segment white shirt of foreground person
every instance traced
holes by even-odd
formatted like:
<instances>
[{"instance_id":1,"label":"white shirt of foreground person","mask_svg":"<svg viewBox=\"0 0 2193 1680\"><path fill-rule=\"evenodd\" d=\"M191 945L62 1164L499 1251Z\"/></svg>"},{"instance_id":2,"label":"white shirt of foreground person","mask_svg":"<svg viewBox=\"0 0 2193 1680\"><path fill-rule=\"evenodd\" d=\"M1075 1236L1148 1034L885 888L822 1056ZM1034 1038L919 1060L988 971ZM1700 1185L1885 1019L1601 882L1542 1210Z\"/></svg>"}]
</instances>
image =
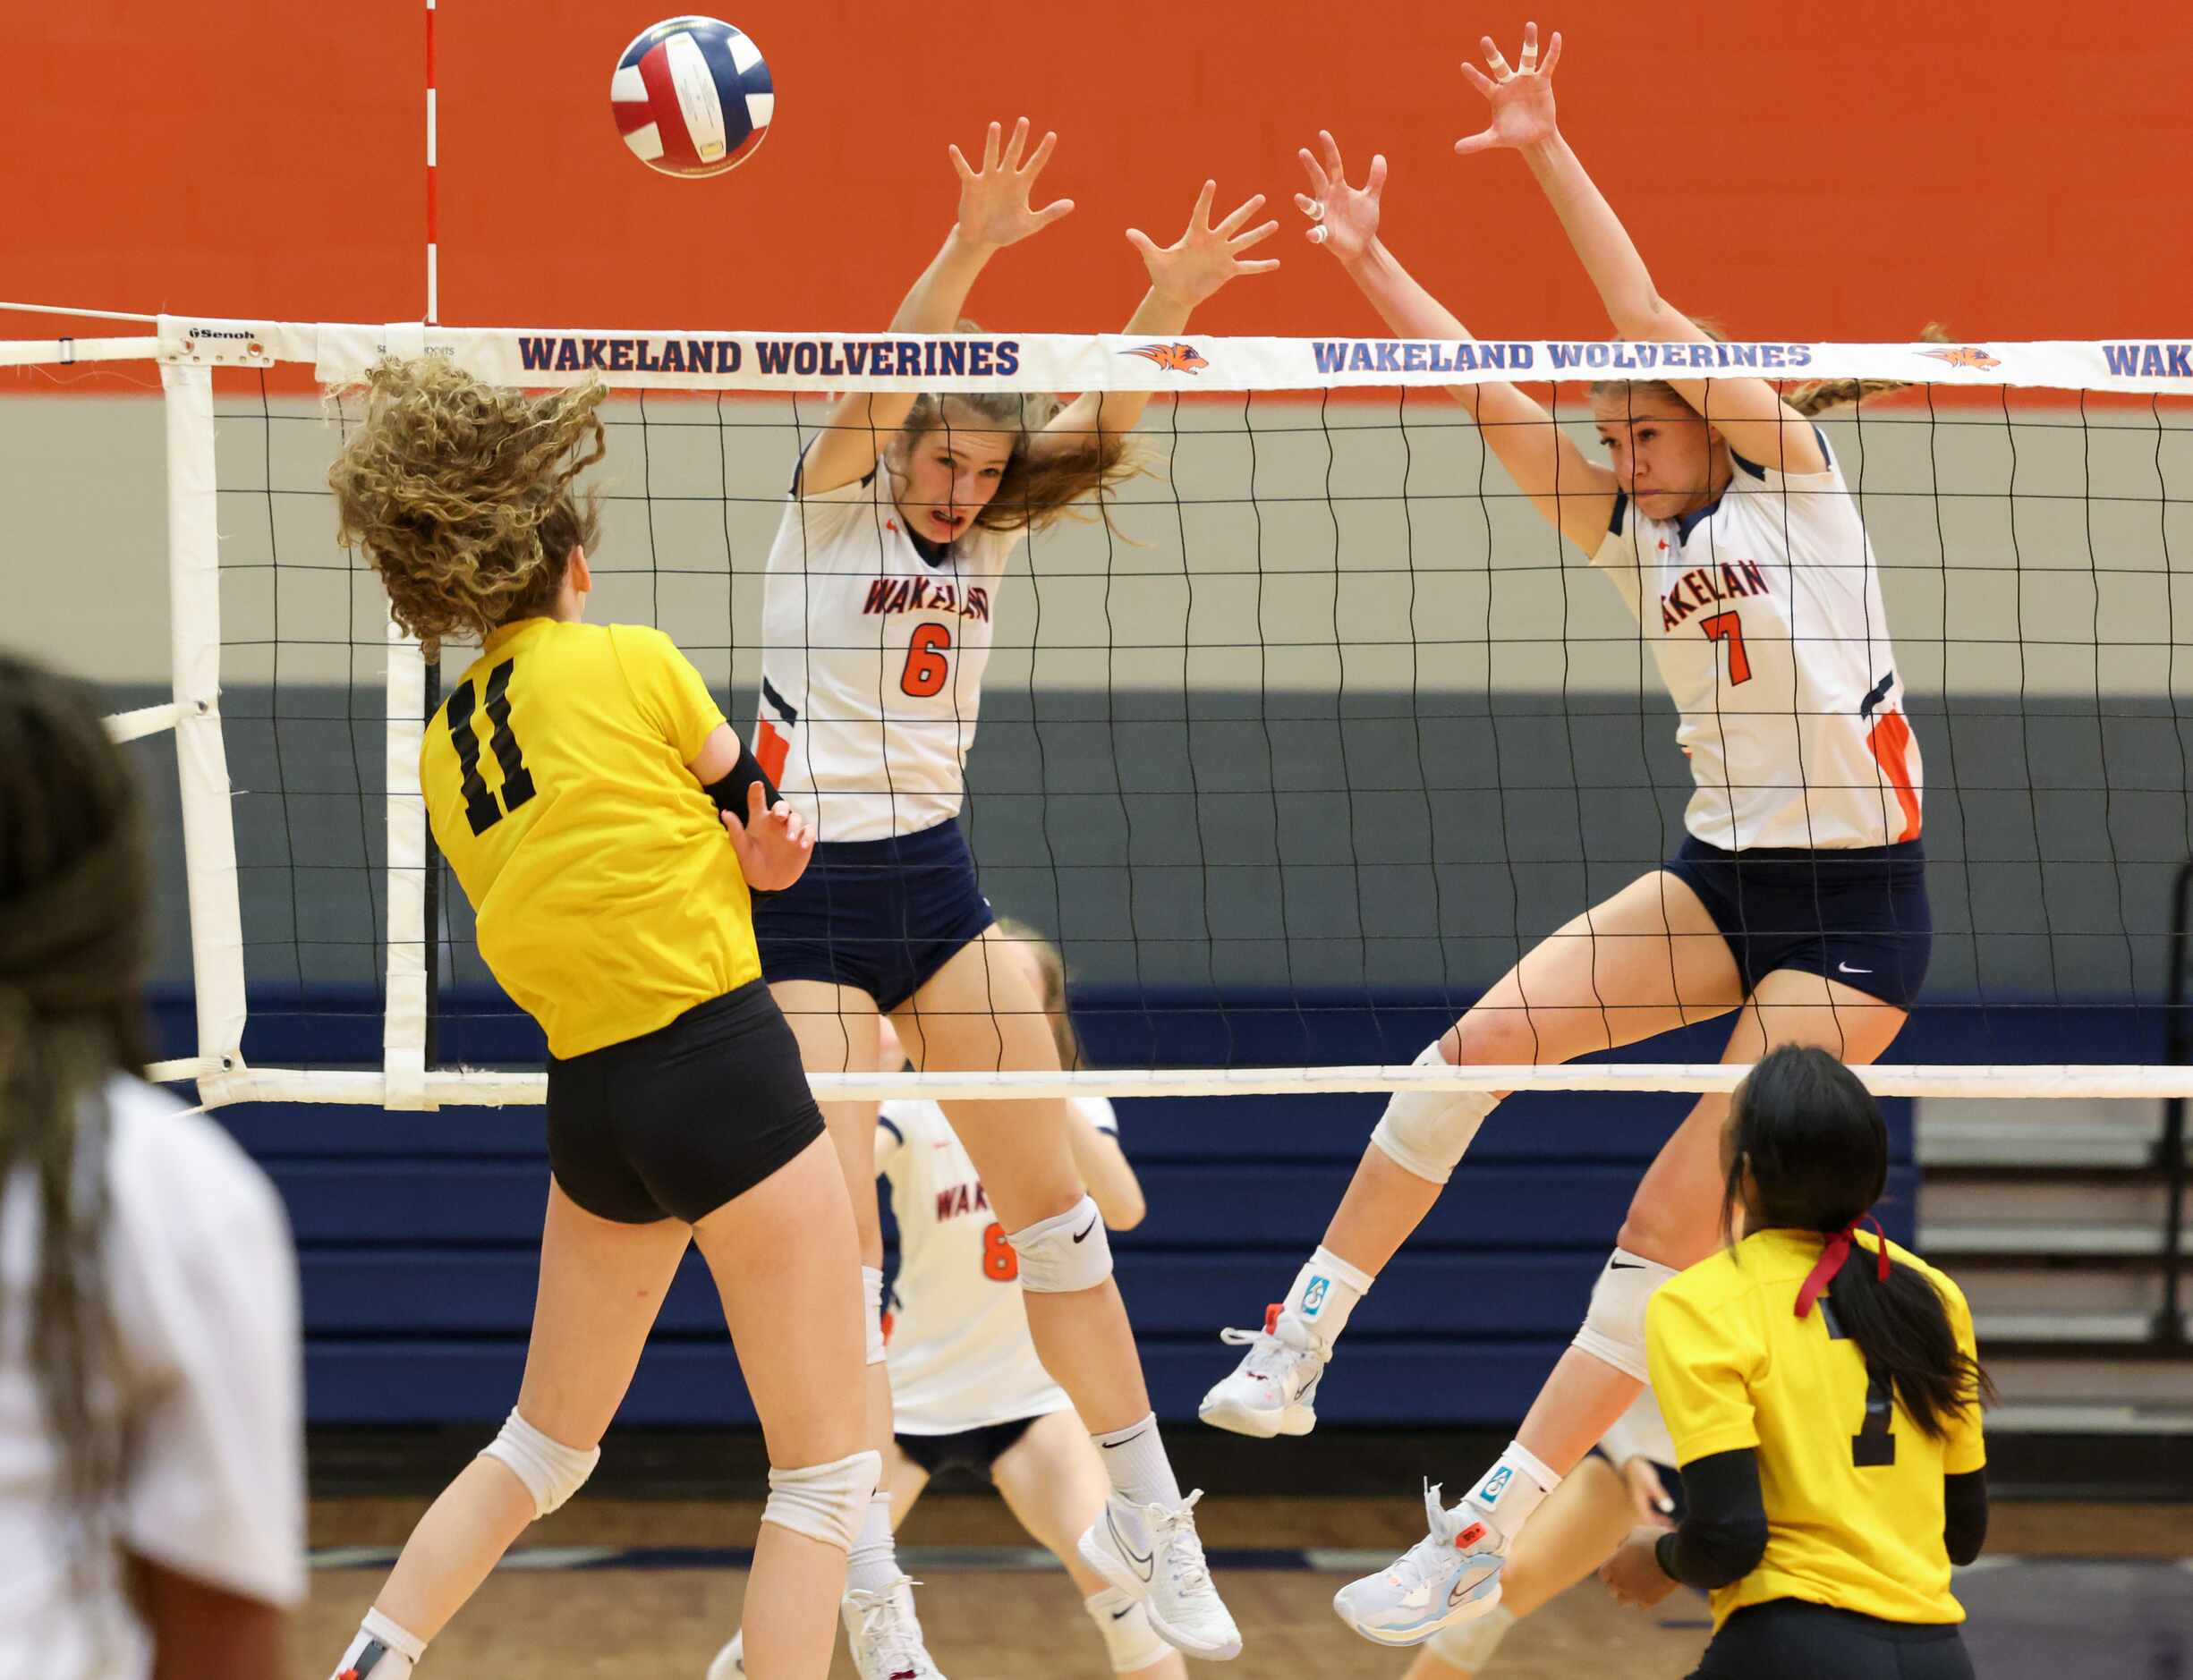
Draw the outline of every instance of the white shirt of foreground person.
<instances>
[{"instance_id":1,"label":"white shirt of foreground person","mask_svg":"<svg viewBox=\"0 0 2193 1680\"><path fill-rule=\"evenodd\" d=\"M110 1082L109 1220L104 1261L118 1355L111 1401L123 1412L124 1451L115 1536L118 1547L159 1566L237 1595L286 1608L305 1593L298 1277L284 1208L262 1173L219 1126L131 1077ZM154 1666L150 1635L132 1606L121 1556L89 1559L87 1576L72 1579L56 1499L61 1464L29 1350L40 1221L33 1175L19 1170L0 1190L0 1676L42 1680L143 1680Z\"/></svg>"}]
</instances>

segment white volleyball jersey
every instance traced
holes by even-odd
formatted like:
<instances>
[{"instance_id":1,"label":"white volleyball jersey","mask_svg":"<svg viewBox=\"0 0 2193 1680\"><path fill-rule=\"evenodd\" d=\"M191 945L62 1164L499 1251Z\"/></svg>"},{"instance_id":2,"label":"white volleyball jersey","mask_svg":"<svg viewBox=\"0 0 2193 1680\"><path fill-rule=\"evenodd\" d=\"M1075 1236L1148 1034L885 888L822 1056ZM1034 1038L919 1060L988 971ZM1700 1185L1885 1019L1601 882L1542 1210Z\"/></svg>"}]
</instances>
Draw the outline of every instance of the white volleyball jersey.
<instances>
[{"instance_id":1,"label":"white volleyball jersey","mask_svg":"<svg viewBox=\"0 0 2193 1680\"><path fill-rule=\"evenodd\" d=\"M39 1197L27 1166L0 1180L0 1676L77 1680L146 1680L157 1657L124 1553L241 1597L287 1609L306 1594L299 1274L283 1204L265 1175L214 1120L188 1113L168 1094L117 1074L105 1089L111 1124L104 1162L108 1200L102 1235L105 1302L115 1334L98 1403L120 1411L126 1457L115 1492L114 1546L72 1574L60 1462L29 1341L39 1265Z\"/></svg>"},{"instance_id":2,"label":"white volleyball jersey","mask_svg":"<svg viewBox=\"0 0 2193 1680\"><path fill-rule=\"evenodd\" d=\"M931 564L915 546L892 503L888 471L880 467L866 480L817 493L793 493L770 552L763 615L763 686L752 751L788 802L812 820L822 842L876 840L933 827L956 816L963 802L965 761L974 737L999 580L1020 534L973 528Z\"/></svg>"},{"instance_id":3,"label":"white volleyball jersey","mask_svg":"<svg viewBox=\"0 0 2193 1680\"><path fill-rule=\"evenodd\" d=\"M899 1246L888 1348L888 1366L897 1434L947 1435L1071 1409L1072 1402L1041 1364L1032 1340L1018 1282L1018 1258L988 1201L971 1159L938 1105L920 1100L884 1103L877 1133L878 1168L889 1181ZM1117 1121L1106 1099L1082 1098L1072 1103L1100 1131L1117 1136Z\"/></svg>"},{"instance_id":4,"label":"white volleyball jersey","mask_svg":"<svg viewBox=\"0 0 2193 1680\"><path fill-rule=\"evenodd\" d=\"M1678 740L1689 759L1696 789L1685 814L1689 834L1721 849L1872 847L1918 838L1923 782L1919 750L1907 720L1870 539L1833 457L1825 473L1789 476L1738 458L1728 489L1708 511L1680 522L1645 518L1624 497L1593 563L1612 579L1639 624L1681 717Z\"/></svg>"}]
</instances>

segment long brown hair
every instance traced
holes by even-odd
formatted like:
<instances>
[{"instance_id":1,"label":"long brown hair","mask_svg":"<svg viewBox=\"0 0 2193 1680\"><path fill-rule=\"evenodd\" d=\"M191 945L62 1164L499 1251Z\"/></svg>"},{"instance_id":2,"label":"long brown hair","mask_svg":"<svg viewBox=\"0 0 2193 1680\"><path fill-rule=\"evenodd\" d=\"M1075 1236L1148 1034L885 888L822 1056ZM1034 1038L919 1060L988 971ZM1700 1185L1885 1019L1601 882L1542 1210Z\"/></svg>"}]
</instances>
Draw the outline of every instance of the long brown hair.
<instances>
[{"instance_id":1,"label":"long brown hair","mask_svg":"<svg viewBox=\"0 0 2193 1680\"><path fill-rule=\"evenodd\" d=\"M108 1204L106 1082L119 1071L143 1068L140 995L148 947L149 879L134 782L89 697L76 686L16 658L0 655L0 1188L22 1171L35 1181L38 1245L27 1344L49 1432L59 1451L58 1489L72 1567L90 1563L112 1537L123 1452L120 1421L99 1396L112 1375L114 1336L103 1260Z\"/></svg>"},{"instance_id":2,"label":"long brown hair","mask_svg":"<svg viewBox=\"0 0 2193 1680\"><path fill-rule=\"evenodd\" d=\"M1863 398L1905 388L1914 382L1906 380L1850 378L1816 381L1789 386L1782 394L1783 401L1798 414L1810 418L1832 409L1860 402ZM1670 382L1664 380L1623 381L1605 380L1593 382L1588 393L1592 397L1627 392L1632 403L1639 398L1658 397L1684 407L1687 405ZM1931 323L1920 330L1917 342L1951 344L1952 338L1942 325ZM1726 342L1726 334L1718 325L1694 318L1694 323L1713 342Z\"/></svg>"},{"instance_id":3,"label":"long brown hair","mask_svg":"<svg viewBox=\"0 0 2193 1680\"><path fill-rule=\"evenodd\" d=\"M444 638L480 640L504 624L544 613L557 596L574 547L593 548L599 532L596 497L574 494L573 481L607 453L599 408L607 392L598 382L536 397L490 385L439 359L387 360L376 363L360 384L336 395L362 396L366 412L328 473L338 507L340 544L361 550L388 590L393 617L435 657Z\"/></svg>"}]
</instances>

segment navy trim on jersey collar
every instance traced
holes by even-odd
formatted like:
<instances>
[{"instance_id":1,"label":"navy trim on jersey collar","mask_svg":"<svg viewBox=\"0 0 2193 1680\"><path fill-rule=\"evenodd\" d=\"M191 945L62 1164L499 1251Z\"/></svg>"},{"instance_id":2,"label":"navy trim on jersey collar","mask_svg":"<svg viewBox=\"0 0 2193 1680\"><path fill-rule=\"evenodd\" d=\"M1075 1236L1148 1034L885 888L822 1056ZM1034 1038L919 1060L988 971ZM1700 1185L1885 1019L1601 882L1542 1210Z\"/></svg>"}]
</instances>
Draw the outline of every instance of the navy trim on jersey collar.
<instances>
[{"instance_id":1,"label":"navy trim on jersey collar","mask_svg":"<svg viewBox=\"0 0 2193 1680\"><path fill-rule=\"evenodd\" d=\"M1628 501L1627 493L1618 490L1613 505L1609 528L1610 535L1619 537L1622 533Z\"/></svg>"},{"instance_id":2,"label":"navy trim on jersey collar","mask_svg":"<svg viewBox=\"0 0 2193 1680\"><path fill-rule=\"evenodd\" d=\"M1696 526L1719 510L1721 498L1716 497L1714 501L1692 513L1681 516L1677 521L1680 540L1687 544ZM1764 482L1767 473L1764 467L1744 457L1731 448L1730 453L1733 463L1754 479ZM1823 429L1815 421L1812 428L1828 467L1832 470L1835 461ZM1618 502L1617 522L1619 518L1619 505ZM1619 523L1613 528L1619 532Z\"/></svg>"},{"instance_id":3,"label":"navy trim on jersey collar","mask_svg":"<svg viewBox=\"0 0 2193 1680\"><path fill-rule=\"evenodd\" d=\"M952 556L952 544L948 542L941 544L917 535L909 528L905 533L910 542L925 564L933 569L945 564Z\"/></svg>"}]
</instances>

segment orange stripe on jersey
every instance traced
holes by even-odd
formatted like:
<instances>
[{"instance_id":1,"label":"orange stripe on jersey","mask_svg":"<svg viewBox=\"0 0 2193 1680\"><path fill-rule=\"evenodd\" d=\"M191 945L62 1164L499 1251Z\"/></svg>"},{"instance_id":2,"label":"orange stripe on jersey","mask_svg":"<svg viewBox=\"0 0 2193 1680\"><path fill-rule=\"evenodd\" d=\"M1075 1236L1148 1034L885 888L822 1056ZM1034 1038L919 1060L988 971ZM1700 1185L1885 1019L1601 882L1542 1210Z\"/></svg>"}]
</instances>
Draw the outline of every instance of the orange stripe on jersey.
<instances>
[{"instance_id":1,"label":"orange stripe on jersey","mask_svg":"<svg viewBox=\"0 0 2193 1680\"><path fill-rule=\"evenodd\" d=\"M754 757L772 784L781 785L788 756L788 740L778 733L771 724L765 720L758 723Z\"/></svg>"},{"instance_id":2,"label":"orange stripe on jersey","mask_svg":"<svg viewBox=\"0 0 2193 1680\"><path fill-rule=\"evenodd\" d=\"M1907 768L1907 755L1912 742L1912 733L1905 718L1899 712L1885 712L1866 738L1866 744L1895 793L1904 818L1904 827L1896 838L1899 844L1918 838L1921 829L1920 802Z\"/></svg>"}]
</instances>

